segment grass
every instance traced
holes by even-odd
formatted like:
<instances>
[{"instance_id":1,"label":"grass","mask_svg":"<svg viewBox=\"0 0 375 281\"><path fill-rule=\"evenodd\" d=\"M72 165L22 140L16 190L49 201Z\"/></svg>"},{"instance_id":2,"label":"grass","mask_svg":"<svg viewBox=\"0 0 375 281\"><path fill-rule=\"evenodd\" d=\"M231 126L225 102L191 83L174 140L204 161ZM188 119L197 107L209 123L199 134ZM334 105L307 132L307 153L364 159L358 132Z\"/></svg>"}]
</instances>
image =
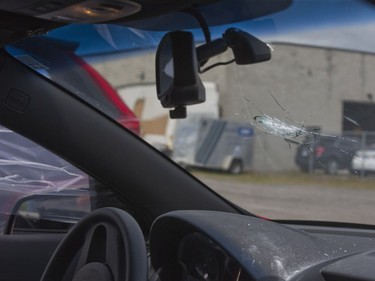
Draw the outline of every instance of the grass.
<instances>
[{"instance_id":1,"label":"grass","mask_svg":"<svg viewBox=\"0 0 375 281\"><path fill-rule=\"evenodd\" d=\"M333 176L322 173L305 174L301 172L265 173L244 173L240 175L232 175L221 172L194 170L191 173L198 178L205 178L223 181L231 182L276 185L316 185L332 187L361 188L371 188L375 189L375 178L371 177L365 178L361 178L358 176L345 174Z\"/></svg>"}]
</instances>

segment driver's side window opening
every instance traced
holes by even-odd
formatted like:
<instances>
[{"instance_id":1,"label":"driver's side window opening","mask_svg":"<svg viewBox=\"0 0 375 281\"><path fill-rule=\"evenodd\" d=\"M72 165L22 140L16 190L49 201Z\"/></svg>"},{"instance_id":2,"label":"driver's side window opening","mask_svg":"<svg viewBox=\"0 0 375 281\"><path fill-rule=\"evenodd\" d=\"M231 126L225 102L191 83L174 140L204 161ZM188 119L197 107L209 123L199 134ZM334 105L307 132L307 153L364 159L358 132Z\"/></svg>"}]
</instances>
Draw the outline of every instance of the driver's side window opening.
<instances>
[{"instance_id":1,"label":"driver's side window opening","mask_svg":"<svg viewBox=\"0 0 375 281\"><path fill-rule=\"evenodd\" d=\"M119 206L119 202L113 200L114 196L107 188L74 166L35 143L4 127L0 127L0 234L8 234L46 232L65 232L81 218L92 210L105 206Z\"/></svg>"}]
</instances>

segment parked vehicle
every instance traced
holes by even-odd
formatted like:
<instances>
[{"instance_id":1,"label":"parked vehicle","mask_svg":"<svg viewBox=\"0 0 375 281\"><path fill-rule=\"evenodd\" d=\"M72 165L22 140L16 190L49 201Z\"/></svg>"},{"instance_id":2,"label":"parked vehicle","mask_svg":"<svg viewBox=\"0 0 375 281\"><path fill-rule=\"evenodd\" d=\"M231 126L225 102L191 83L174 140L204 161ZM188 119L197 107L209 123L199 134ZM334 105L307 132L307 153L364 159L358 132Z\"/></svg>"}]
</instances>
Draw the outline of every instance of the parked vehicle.
<instances>
[{"instance_id":1,"label":"parked vehicle","mask_svg":"<svg viewBox=\"0 0 375 281\"><path fill-rule=\"evenodd\" d=\"M0 281L77 281L88 280L111 281L230 280L249 281L295 281L374 280L375 242L375 193L372 185L362 189L362 181L335 181L333 187L320 176L295 180L295 175L283 172L284 163L295 161L288 144L299 142L299 137L313 134L290 113L304 117L317 109L311 123L340 130L344 118L358 131L371 128L374 113L354 109L342 111L342 103L349 98L371 101L373 84L375 25L374 1L280 0L255 1L247 0L125 0L1 0L0 5L0 124L9 131L35 143L35 150L7 141L8 150L15 148L40 160L25 160L22 167L12 151L3 162L11 172L0 175L0 193L20 195L14 200L2 200L0 207L6 207L5 233L0 235ZM253 136L255 169L269 168L267 182L261 170L229 182L226 175L197 179L169 158L118 123L119 114L111 115L106 106L113 106L103 94L91 94L92 78L80 65L76 76L77 63L47 42L45 33L52 29L61 30L60 39L69 46L72 42L86 47L86 53L107 59L110 52L115 58L113 75L124 83L139 82L142 71L156 71L157 99L173 119L189 115L189 107L205 101L205 91L201 77L217 81L221 102L221 115L245 119L250 124L255 124L271 137ZM72 190L48 180L50 171L71 175L70 165L82 172L85 187ZM59 165L47 165L50 161L33 153L40 148L48 150ZM157 44L159 49L140 63L132 55L147 52ZM312 154L321 157L326 151L316 145ZM109 61L104 60L102 74L109 75ZM23 177L25 168L32 168L32 177ZM350 154L349 149L340 148L344 154ZM35 173L35 168L43 168L43 172ZM285 118L275 117L279 111ZM35 185L42 188L36 194ZM51 186L51 194L44 186ZM332 137L341 142L343 137ZM0 135L0 148L4 143Z\"/></svg>"},{"instance_id":2,"label":"parked vehicle","mask_svg":"<svg viewBox=\"0 0 375 281\"><path fill-rule=\"evenodd\" d=\"M33 39L26 42L18 42L8 47L9 51L14 51L14 56L43 75L48 75L51 79L55 79L63 85L69 88L74 88L77 94L87 102L98 109L105 114L119 122L123 126L134 132L136 134L140 135L140 122L133 112L128 107L120 97L117 92L108 82L108 81L83 59L76 55L73 51L78 47L76 43L66 42L52 38L43 37L38 39L38 43ZM63 62L70 65L70 71L65 71L59 67ZM43 41L45 49L39 49L39 41ZM38 60L42 57L43 64ZM70 81L68 85L66 81Z\"/></svg>"},{"instance_id":3,"label":"parked vehicle","mask_svg":"<svg viewBox=\"0 0 375 281\"><path fill-rule=\"evenodd\" d=\"M118 91L119 95L129 108L136 113L142 125L142 130L141 134L142 138L165 154L171 156L174 148L173 145L175 137L176 127L178 120L168 118L168 112L158 104L156 93L156 83L141 83L139 84L119 87ZM194 115L203 115L210 118L219 118L219 106L218 101L219 94L214 83L207 82L203 82L206 90L206 99L205 103L197 105L189 111L189 116Z\"/></svg>"},{"instance_id":4,"label":"parked vehicle","mask_svg":"<svg viewBox=\"0 0 375 281\"><path fill-rule=\"evenodd\" d=\"M361 149L361 141L358 139L348 137L336 136L318 136L316 139L308 141L304 144L299 145L295 159L296 163L303 172L308 172L317 169L323 170L328 174L334 175L338 173L338 171L344 169L350 171L352 160L357 150Z\"/></svg>"},{"instance_id":5,"label":"parked vehicle","mask_svg":"<svg viewBox=\"0 0 375 281\"><path fill-rule=\"evenodd\" d=\"M370 174L375 173L375 147L367 147L369 148L358 150L355 154L355 155L352 160L351 167L352 172L359 175L363 174L366 175Z\"/></svg>"},{"instance_id":6,"label":"parked vehicle","mask_svg":"<svg viewBox=\"0 0 375 281\"><path fill-rule=\"evenodd\" d=\"M177 124L174 140L172 159L184 167L196 167L209 169L226 171L232 174L240 174L245 171L249 171L251 167L254 151L254 139L250 139L255 135L253 129L248 123L221 119L214 119L197 115L181 121Z\"/></svg>"}]
</instances>

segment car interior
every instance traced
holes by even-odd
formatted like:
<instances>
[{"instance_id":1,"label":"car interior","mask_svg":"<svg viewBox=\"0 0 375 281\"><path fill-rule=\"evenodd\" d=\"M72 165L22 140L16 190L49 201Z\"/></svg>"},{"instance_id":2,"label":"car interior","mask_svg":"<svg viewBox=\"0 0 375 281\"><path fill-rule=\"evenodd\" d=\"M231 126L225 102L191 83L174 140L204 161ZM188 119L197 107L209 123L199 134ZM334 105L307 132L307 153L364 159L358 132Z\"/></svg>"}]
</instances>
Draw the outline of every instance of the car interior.
<instances>
[{"instance_id":1,"label":"car interior","mask_svg":"<svg viewBox=\"0 0 375 281\"><path fill-rule=\"evenodd\" d=\"M282 220L274 221L257 216L214 191L132 132L102 111L92 102L55 79L41 73L50 67L47 60L38 65L15 52L23 43L58 28L72 24L94 24L101 23L165 33L156 52L156 62L158 97L162 106L170 110L170 118L184 118L187 107L204 101L204 87L199 78L198 68L206 61L229 48L233 50L235 63L239 65L259 63L271 59L270 49L264 42L245 32L230 27L218 41L209 41L197 48L189 30L199 28L209 38L209 27L253 19L287 9L293 0L266 1L246 0L131 0L2 0L0 4L0 125L42 147L65 161L63 167L74 166L86 191L74 191L58 194L36 194L18 199L7 218L4 234L0 235L0 281L40 280L44 281L113 280L294 280L375 280L374 273L375 226L365 224ZM45 204L43 200L65 199L69 207L71 198L88 197L89 207L82 209L67 208L64 214L49 213L45 216L59 216L60 222L44 229L43 218L22 216L22 212L34 204ZM173 78L164 71L171 60L170 52L175 65ZM53 48L45 41L45 49L38 49L39 57ZM43 43L35 47L43 48Z\"/></svg>"}]
</instances>

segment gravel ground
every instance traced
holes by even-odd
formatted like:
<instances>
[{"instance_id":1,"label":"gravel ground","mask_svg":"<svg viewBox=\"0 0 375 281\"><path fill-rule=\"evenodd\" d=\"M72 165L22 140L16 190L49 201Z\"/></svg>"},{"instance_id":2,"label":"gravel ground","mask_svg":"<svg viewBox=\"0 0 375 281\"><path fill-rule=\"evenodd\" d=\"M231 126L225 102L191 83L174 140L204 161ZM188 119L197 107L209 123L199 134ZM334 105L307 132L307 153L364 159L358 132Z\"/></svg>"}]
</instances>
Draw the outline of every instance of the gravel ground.
<instances>
[{"instance_id":1,"label":"gravel ground","mask_svg":"<svg viewBox=\"0 0 375 281\"><path fill-rule=\"evenodd\" d=\"M326 187L311 185L293 185L289 186L282 184L251 184L235 183L204 178L200 179L217 192L238 205L256 214L274 219L292 219L338 221L361 223L375 224L375 189L365 189L342 187Z\"/></svg>"}]
</instances>

